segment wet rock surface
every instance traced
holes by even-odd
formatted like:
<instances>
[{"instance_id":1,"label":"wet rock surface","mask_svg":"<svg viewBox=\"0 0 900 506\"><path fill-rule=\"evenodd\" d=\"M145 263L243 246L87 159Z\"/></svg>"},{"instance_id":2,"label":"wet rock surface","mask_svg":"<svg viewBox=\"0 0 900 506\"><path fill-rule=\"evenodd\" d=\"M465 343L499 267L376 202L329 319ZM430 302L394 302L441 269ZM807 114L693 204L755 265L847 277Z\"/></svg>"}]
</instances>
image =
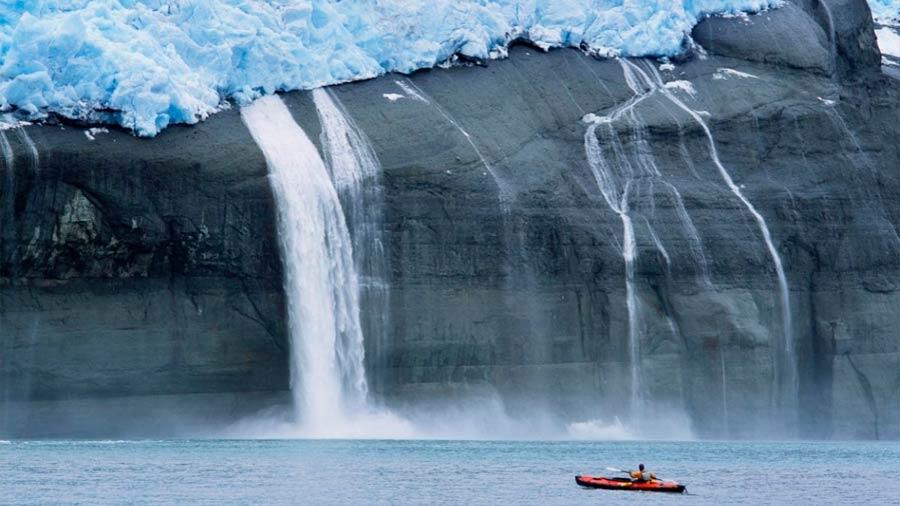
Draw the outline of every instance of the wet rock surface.
<instances>
[{"instance_id":1,"label":"wet rock surface","mask_svg":"<svg viewBox=\"0 0 900 506\"><path fill-rule=\"evenodd\" d=\"M572 50L542 52L521 45L488 66L428 71L333 87L333 92L369 139L383 167L383 226L390 269L386 340L367 340L368 371L375 394L395 406L478 388L497 393L512 416L527 417L539 410L570 421L627 417L630 385L622 223L604 199L585 154L586 118L606 116L633 97L619 61L595 59ZM113 131L88 138L79 127L26 126L39 155L34 161L22 131L5 130L12 156L3 181L0 275L0 434L66 434L65 418L74 432L129 432L148 416L166 420L171 430L221 425L283 400L288 384L287 345L274 206L262 157L235 111L226 111L193 128L171 128L150 141ZM881 72L864 1L808 1L746 19L709 20L693 34L709 53L674 63L634 61L647 74L658 72L668 91L705 119L728 174L767 223L787 274L801 386L786 433L803 437L900 438L900 235L899 85ZM753 437L786 430L772 409L782 327L775 270L754 218L727 185L712 158L707 138L698 121L657 90L611 127L636 175L630 189L643 396L649 405L686 414L699 436ZM312 140L320 130L308 93L292 93L284 99ZM112 414L118 405L133 406L116 424L92 425L75 415L89 404ZM785 30L793 25L814 34L807 52ZM660 175L642 177L651 160ZM772 36L783 41L760 55ZM363 305L364 319L382 317ZM823 24L825 7L838 22Z\"/></svg>"}]
</instances>

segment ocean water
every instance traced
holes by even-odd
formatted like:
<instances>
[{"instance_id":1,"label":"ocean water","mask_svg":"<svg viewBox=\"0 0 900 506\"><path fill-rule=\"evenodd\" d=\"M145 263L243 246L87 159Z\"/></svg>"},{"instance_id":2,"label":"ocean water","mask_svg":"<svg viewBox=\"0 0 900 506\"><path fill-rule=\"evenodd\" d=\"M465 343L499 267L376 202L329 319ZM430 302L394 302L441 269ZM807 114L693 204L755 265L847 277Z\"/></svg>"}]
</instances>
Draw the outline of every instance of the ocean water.
<instances>
[{"instance_id":1,"label":"ocean water","mask_svg":"<svg viewBox=\"0 0 900 506\"><path fill-rule=\"evenodd\" d=\"M0 504L315 504L491 504L678 504L900 504L900 442L780 442L766 443L730 442L503 442L438 441L192 440L184 441L16 441L0 443ZM688 494L666 494L585 489L575 485L574 474L603 472L604 466L623 467L633 466L644 461L658 475L687 484Z\"/></svg>"}]
</instances>

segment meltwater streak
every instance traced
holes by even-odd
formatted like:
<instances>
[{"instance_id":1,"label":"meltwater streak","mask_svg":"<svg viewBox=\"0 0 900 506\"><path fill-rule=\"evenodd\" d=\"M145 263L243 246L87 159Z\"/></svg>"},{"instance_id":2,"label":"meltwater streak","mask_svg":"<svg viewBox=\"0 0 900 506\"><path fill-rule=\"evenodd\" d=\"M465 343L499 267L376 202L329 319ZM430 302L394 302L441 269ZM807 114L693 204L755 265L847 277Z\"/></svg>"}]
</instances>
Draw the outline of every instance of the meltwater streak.
<instances>
[{"instance_id":1,"label":"meltwater streak","mask_svg":"<svg viewBox=\"0 0 900 506\"><path fill-rule=\"evenodd\" d=\"M585 150L589 166L603 197L610 209L619 216L623 229L622 255L625 266L626 304L628 320L628 343L631 384L631 406L633 411L641 401L640 369L639 328L638 306L634 285L635 271L634 266L636 249L633 224L629 212L629 200L630 186L633 169L624 156L617 165L619 174L613 172L613 167L607 161L602 151L596 132L598 126L610 124L594 122L585 131ZM620 142L614 130L608 140L616 146ZM620 177L626 180L623 185L619 180Z\"/></svg>"},{"instance_id":2,"label":"meltwater streak","mask_svg":"<svg viewBox=\"0 0 900 506\"><path fill-rule=\"evenodd\" d=\"M510 212L511 193L508 187L497 174L494 167L489 163L484 155L472 138L471 134L462 127L457 120L438 103L429 97L427 93L409 79L404 80L396 80L395 82L404 92L408 96L412 99L431 105L442 117L462 135L473 150L483 166L493 179L498 189L498 198L500 202L501 209L505 215Z\"/></svg>"},{"instance_id":3,"label":"meltwater streak","mask_svg":"<svg viewBox=\"0 0 900 506\"><path fill-rule=\"evenodd\" d=\"M793 335L789 288L782 261L774 245L771 234L765 220L743 193L720 160L715 140L709 127L700 115L675 96L664 84L660 75L652 65L646 65L647 73L632 62L622 59L620 63L642 76L648 83L652 83L669 101L689 115L702 129L707 140L710 157L729 189L742 203L755 220L762 235L767 249L773 262L777 274L780 296L783 330L784 337L781 345L784 355L782 360L776 360L773 399L781 395L780 403L782 408L796 405L799 386L799 381ZM653 76L652 81L649 75Z\"/></svg>"},{"instance_id":4,"label":"meltwater streak","mask_svg":"<svg viewBox=\"0 0 900 506\"><path fill-rule=\"evenodd\" d=\"M291 346L291 385L300 435L307 437L345 437L368 436L370 426L360 419L372 417L366 406L367 386L363 365L362 336L359 318L358 282L352 254L351 240L337 194L319 153L278 96L267 96L240 110L242 119L265 156L277 205L278 224L285 271L285 285Z\"/></svg>"},{"instance_id":5,"label":"meltwater streak","mask_svg":"<svg viewBox=\"0 0 900 506\"><path fill-rule=\"evenodd\" d=\"M34 171L38 170L40 163L39 153L35 144L26 131L22 126L15 126L14 131L21 143L25 145L27 149L27 154L29 167Z\"/></svg>"},{"instance_id":6,"label":"meltwater streak","mask_svg":"<svg viewBox=\"0 0 900 506\"><path fill-rule=\"evenodd\" d=\"M635 168L630 162L619 137L612 123L632 112L634 108L650 96L628 83L635 95L609 115L602 118L596 117L585 133L585 150L590 169L607 204L619 217L623 228L622 254L625 267L626 306L628 322L628 344L631 386L631 410L634 415L642 403L640 337L641 339L639 309L635 287L636 242L633 223L629 212L631 183L636 174ZM597 130L602 124L609 133L603 137L611 147L615 159L612 163L608 162L598 139Z\"/></svg>"}]
</instances>

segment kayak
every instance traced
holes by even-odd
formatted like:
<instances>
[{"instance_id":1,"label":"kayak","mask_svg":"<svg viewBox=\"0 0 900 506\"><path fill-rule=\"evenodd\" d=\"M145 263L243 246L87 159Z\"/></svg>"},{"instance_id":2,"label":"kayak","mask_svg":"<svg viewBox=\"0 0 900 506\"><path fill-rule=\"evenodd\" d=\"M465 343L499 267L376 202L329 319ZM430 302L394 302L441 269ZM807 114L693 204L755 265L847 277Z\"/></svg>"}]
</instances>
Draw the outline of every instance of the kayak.
<instances>
[{"instance_id":1,"label":"kayak","mask_svg":"<svg viewBox=\"0 0 900 506\"><path fill-rule=\"evenodd\" d=\"M575 478L577 484L582 486L587 487L611 490L622 490L643 491L680 493L685 491L686 487L676 482L668 481L656 481L635 482L625 478L618 478L596 477L578 475Z\"/></svg>"}]
</instances>

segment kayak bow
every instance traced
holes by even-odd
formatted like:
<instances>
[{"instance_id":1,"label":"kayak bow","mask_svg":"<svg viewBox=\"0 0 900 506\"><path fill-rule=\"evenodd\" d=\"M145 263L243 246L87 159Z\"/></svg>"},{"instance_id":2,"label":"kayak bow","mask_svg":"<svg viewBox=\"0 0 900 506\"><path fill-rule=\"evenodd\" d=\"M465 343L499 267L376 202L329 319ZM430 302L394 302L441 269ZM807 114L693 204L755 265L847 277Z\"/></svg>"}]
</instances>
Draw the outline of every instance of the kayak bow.
<instances>
[{"instance_id":1,"label":"kayak bow","mask_svg":"<svg viewBox=\"0 0 900 506\"><path fill-rule=\"evenodd\" d=\"M618 478L596 477L577 475L575 478L577 484L586 487L610 490L621 490L644 491L681 493L687 490L685 486L673 481L661 481L657 480L649 481L635 481L625 478Z\"/></svg>"}]
</instances>

